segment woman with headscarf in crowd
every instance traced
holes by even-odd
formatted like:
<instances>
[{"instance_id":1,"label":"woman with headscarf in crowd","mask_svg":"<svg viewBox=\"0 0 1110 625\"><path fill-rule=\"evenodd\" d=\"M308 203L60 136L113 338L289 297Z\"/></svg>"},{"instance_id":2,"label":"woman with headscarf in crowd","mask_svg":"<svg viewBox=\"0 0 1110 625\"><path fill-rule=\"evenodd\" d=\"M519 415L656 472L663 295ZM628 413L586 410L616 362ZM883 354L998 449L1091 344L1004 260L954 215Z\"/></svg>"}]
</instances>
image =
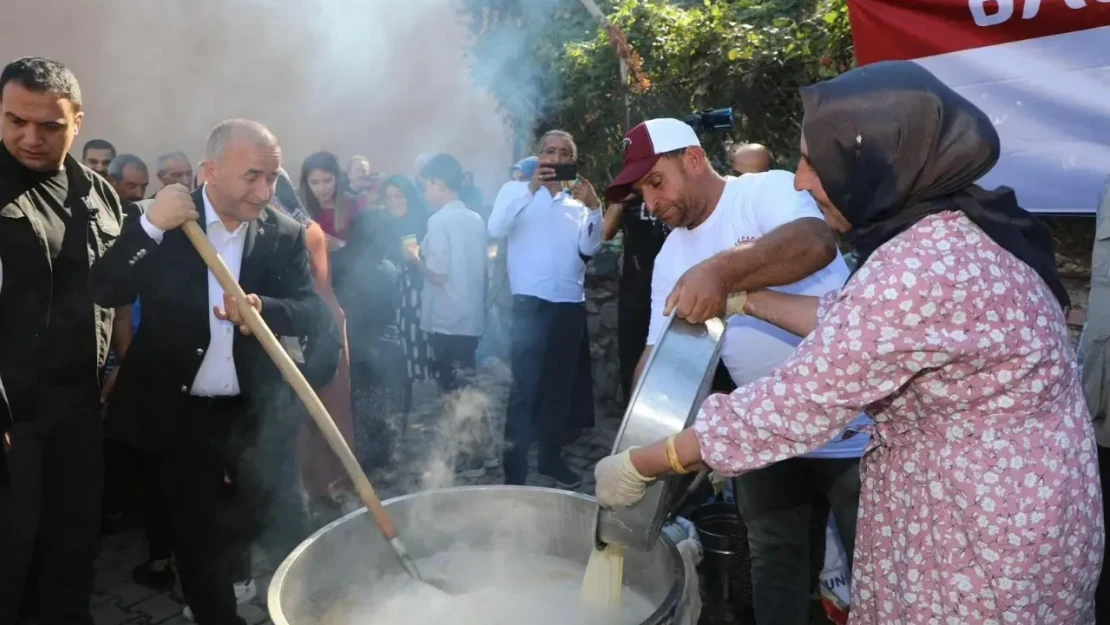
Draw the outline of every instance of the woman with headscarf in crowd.
<instances>
[{"instance_id":1,"label":"woman with headscarf in crowd","mask_svg":"<svg viewBox=\"0 0 1110 625\"><path fill-rule=\"evenodd\" d=\"M299 192L300 199L309 216L319 225L329 238L329 249L336 249L346 237L346 232L350 223L358 211L358 201L344 191L343 176L336 156L328 152L317 152L305 159L302 165Z\"/></svg>"},{"instance_id":2,"label":"woman with headscarf in crowd","mask_svg":"<svg viewBox=\"0 0 1110 625\"><path fill-rule=\"evenodd\" d=\"M288 174L283 169L277 183L274 203L288 214L305 226L310 266L316 291L332 313L342 344L342 349L337 371L333 380L318 390L319 396L349 445L354 443L354 431L351 410L350 360L345 315L333 290L327 237L321 225L312 219L300 202L300 198ZM331 494L343 479L344 471L314 422L306 424L301 434L298 449L302 478L310 495L318 498Z\"/></svg>"},{"instance_id":3,"label":"woman with headscarf in crowd","mask_svg":"<svg viewBox=\"0 0 1110 625\"><path fill-rule=\"evenodd\" d=\"M351 348L351 380L357 457L365 471L370 471L387 465L392 457L393 443L398 437L398 430L403 428L407 381L407 373L400 364L404 357L397 319L401 296L399 268L387 257L396 244L387 217L381 212L367 211L358 215L352 223L347 244L334 253L334 284L339 301L348 313L348 329Z\"/></svg>"},{"instance_id":4,"label":"woman with headscarf in crowd","mask_svg":"<svg viewBox=\"0 0 1110 625\"><path fill-rule=\"evenodd\" d=\"M872 444L861 463L862 492L852 575L852 622L858 624L915 623L1094 623L1093 598L1103 552L1103 523L1094 438L1064 317L1069 297L1057 274L1049 229L1021 208L1010 188L986 191L974 184L999 160L999 137L987 116L923 68L908 61L870 65L802 90L804 115L796 188L811 192L830 225L858 250L862 265L841 290L817 299L767 290L749 294L744 311L806 337L791 358L762 380L705 401L692 428L664 441L605 459L597 467L599 501L605 505L628 505L640 498L647 480L704 464L724 475L735 475L806 453L828 442L863 410L875 419ZM670 296L679 316L699 321L722 313L729 288L722 277L720 256L690 269Z\"/></svg>"},{"instance_id":5,"label":"woman with headscarf in crowd","mask_svg":"<svg viewBox=\"0 0 1110 625\"><path fill-rule=\"evenodd\" d=\"M403 248L418 245L423 239L427 230L428 213L422 198L415 186L407 177L396 175L386 180L381 189L381 203L393 234L386 256L400 271L400 283L401 299L398 315L398 325L404 350L409 386L406 393L405 410L411 409L411 386L413 382L427 378L430 352L427 339L419 324L422 301L423 277L419 270L412 267L404 261Z\"/></svg>"}]
</instances>

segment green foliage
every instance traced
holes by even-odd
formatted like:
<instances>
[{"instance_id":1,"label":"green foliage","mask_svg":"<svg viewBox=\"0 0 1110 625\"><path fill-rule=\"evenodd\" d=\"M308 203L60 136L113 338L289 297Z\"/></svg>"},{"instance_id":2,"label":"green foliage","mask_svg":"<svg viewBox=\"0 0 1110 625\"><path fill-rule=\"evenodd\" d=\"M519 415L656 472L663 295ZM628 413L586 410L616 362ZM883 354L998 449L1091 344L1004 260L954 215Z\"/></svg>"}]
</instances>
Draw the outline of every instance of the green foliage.
<instances>
[{"instance_id":1,"label":"green foliage","mask_svg":"<svg viewBox=\"0 0 1110 625\"><path fill-rule=\"evenodd\" d=\"M577 0L463 0L475 39L472 55L477 83L496 96L515 134L530 141L538 131L560 126L578 139L581 170L602 185L619 169L627 106L630 123L661 116L684 117L697 110L733 106L737 114L737 127L730 133L711 133L702 138L708 152L720 162L728 141L754 141L770 146L783 167L792 167L796 159L800 122L798 87L837 75L854 62L846 0L701 0L697 1L625 0L597 1L610 20L622 29L632 47L642 59L642 69L651 84L646 90L631 89L620 81L619 61L606 33ZM523 54L508 66L496 62L513 37L521 37Z\"/></svg>"}]
</instances>

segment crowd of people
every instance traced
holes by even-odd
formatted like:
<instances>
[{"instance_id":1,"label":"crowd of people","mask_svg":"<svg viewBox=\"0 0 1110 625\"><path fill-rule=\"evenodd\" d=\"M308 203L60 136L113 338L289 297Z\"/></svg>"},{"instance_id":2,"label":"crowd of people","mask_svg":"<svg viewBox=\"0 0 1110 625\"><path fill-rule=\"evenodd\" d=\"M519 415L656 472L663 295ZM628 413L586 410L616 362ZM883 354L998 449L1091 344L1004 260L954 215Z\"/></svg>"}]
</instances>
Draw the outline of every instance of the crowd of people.
<instances>
[{"instance_id":1,"label":"crowd of people","mask_svg":"<svg viewBox=\"0 0 1110 625\"><path fill-rule=\"evenodd\" d=\"M28 57L5 66L0 84L4 120L0 166L6 218L0 222L3 336L4 528L0 567L0 623L12 623L20 606L37 611L43 623L88 622L92 567L100 533L126 528L136 506L149 544L149 559L131 572L135 583L162 590L181 584L187 619L202 623L240 623L235 606L258 593L250 574L249 544L261 539L280 559L318 525L334 517L349 485L328 446L243 321L239 305L254 306L314 386L360 463L371 474L396 467L417 381L432 378L445 399L475 383L476 352L489 315L491 272L499 262L514 293L513 380L503 445L489 437L456 457L456 474L474 478L501 464L511 485L533 479L571 489L583 479L561 458L561 448L594 421L584 298L585 266L601 242L601 203L588 180L548 181L549 165L573 163L578 151L570 134L554 131L542 137L536 149L544 163L528 178L505 185L491 211L457 157L445 153L420 155L412 176L375 174L367 157L354 155L343 169L337 156L323 151L304 158L298 182L286 174L280 142L268 128L251 120L229 120L215 127L197 164L180 150L155 160L156 193L145 161L104 139L86 140L77 159L69 155L84 118L80 88L70 69L47 59ZM195 219L249 296L243 303L225 294L180 227ZM527 449L534 438L542 444L538 467L529 467ZM510 258L489 244L501 238ZM41 265L14 261L42 257Z\"/></svg>"},{"instance_id":2,"label":"crowd of people","mask_svg":"<svg viewBox=\"0 0 1110 625\"><path fill-rule=\"evenodd\" d=\"M706 467L730 477L750 548L757 624L809 623L809 538L815 498L826 500L852 563L852 623L1095 623L1095 595L1105 543L1097 450L1063 315L1069 299L1056 272L1048 230L1019 207L1012 192L974 186L998 159L998 136L984 114L912 62L877 64L803 90L802 158L795 173L776 169L774 155L758 144L737 144L729 153L730 176L717 173L692 126L675 119L650 119L627 132L622 170L601 194L573 168L579 154L573 135L560 130L545 131L487 207L460 159L445 153L421 155L411 176L374 173L369 158L320 152L303 159L297 182L286 173L280 140L260 122L235 118L216 125L196 166L183 151L167 153L154 162L160 189L150 198L148 165L102 138L85 142L79 160L69 155L84 116L78 79L58 62L30 56L8 64L0 75L0 429L4 432L0 512L0 625L15 623L20 606L36 605L43 625L89 623L92 568L101 532L118 529L136 492L151 557L133 571L134 582L162 590L181 583L187 619L206 625L243 625L235 606L258 593L250 574L250 544L260 540L281 558L329 515L348 485L324 441L252 333L239 306L252 306L278 336L318 393L366 471L373 474L410 460L399 456L417 380L432 378L444 399L473 387L499 270L507 279L510 381L503 434L457 455L455 473L475 478L500 465L506 484L544 483L572 490L583 483L562 450L595 420L585 290L585 270L605 239L625 241L619 299L619 346L624 393L629 398L671 314L697 323L724 314L727 300L743 301L743 314L729 318L716 378L693 427L658 443L604 459L595 469L601 505L634 505L652 479ZM248 295L242 302L225 293L181 228L196 220ZM838 235L859 257L850 267L838 248Z\"/></svg>"}]
</instances>

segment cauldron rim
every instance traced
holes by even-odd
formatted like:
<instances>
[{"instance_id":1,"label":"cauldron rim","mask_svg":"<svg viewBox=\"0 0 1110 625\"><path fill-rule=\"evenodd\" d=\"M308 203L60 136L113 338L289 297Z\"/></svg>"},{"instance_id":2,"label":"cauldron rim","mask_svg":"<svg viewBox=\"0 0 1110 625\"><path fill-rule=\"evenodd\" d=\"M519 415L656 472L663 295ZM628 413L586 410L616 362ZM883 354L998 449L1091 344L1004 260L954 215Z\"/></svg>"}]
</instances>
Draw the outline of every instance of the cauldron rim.
<instances>
[{"instance_id":1,"label":"cauldron rim","mask_svg":"<svg viewBox=\"0 0 1110 625\"><path fill-rule=\"evenodd\" d=\"M334 527L340 525L357 516L369 513L365 507L360 507L322 527L299 544L282 562L273 574L267 593L267 610L273 625L293 625L285 616L280 602L281 589L290 569L301 554L312 546L321 536ZM682 558L674 542L665 532L661 532L656 541L664 546L671 558L673 573L673 582L664 599L651 615L642 621L640 625L660 625L668 622L681 598L686 576ZM424 496L463 491L501 491L505 490L542 492L580 499L596 504L596 499L585 494L553 488L534 486L483 485L430 489L398 496L381 502L387 507L391 504Z\"/></svg>"}]
</instances>

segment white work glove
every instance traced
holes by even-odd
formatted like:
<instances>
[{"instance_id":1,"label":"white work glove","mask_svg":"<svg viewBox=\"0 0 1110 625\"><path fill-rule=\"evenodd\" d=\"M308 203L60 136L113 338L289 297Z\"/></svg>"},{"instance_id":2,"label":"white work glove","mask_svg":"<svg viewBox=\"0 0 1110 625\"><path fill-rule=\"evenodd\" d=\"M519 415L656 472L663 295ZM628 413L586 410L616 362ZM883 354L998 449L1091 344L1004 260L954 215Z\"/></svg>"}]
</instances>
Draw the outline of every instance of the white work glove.
<instances>
[{"instance_id":1,"label":"white work glove","mask_svg":"<svg viewBox=\"0 0 1110 625\"><path fill-rule=\"evenodd\" d=\"M645 478L636 470L631 461L630 449L620 454L606 457L600 460L595 467L596 497L599 504L608 507L625 507L633 505L643 498L648 484L654 481L654 478Z\"/></svg>"}]
</instances>

